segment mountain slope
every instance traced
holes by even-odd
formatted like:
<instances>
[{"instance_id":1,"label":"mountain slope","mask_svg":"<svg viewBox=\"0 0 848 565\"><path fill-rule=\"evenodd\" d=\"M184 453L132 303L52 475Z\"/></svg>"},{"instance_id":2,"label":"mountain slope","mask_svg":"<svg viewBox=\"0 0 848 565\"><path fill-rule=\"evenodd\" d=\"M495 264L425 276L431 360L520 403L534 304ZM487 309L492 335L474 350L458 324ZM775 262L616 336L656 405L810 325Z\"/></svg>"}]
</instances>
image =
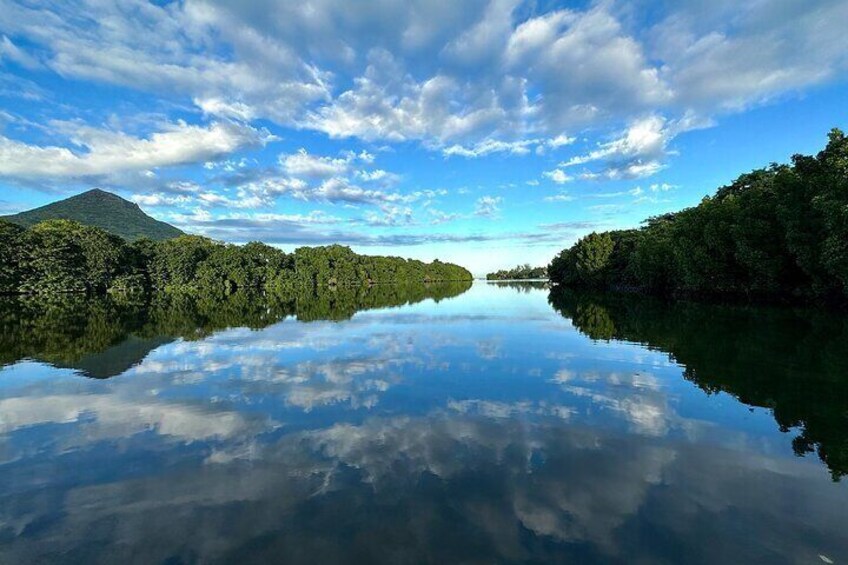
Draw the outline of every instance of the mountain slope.
<instances>
[{"instance_id":1,"label":"mountain slope","mask_svg":"<svg viewBox=\"0 0 848 565\"><path fill-rule=\"evenodd\" d=\"M114 194L98 189L92 189L84 193L25 212L0 218L22 226L27 227L48 219L70 219L86 225L95 226L131 241L144 237L154 240L172 239L184 233L172 225L154 219L143 212L137 205Z\"/></svg>"}]
</instances>

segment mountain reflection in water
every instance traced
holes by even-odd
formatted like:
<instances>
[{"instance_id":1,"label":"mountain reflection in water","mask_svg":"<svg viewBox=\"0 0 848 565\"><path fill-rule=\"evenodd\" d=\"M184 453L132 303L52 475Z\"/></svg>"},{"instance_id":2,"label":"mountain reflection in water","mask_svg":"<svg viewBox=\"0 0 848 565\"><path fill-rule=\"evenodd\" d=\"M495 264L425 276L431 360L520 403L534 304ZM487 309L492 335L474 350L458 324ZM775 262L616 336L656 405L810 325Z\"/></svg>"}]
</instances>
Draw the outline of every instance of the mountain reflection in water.
<instances>
[{"instance_id":1,"label":"mountain reflection in water","mask_svg":"<svg viewBox=\"0 0 848 565\"><path fill-rule=\"evenodd\" d=\"M469 286L381 287L325 291L287 297L237 295L218 300L159 296L139 303L116 299L37 302L10 299L0 303L0 473L0 562L134 563L285 562L595 562L778 563L843 562L848 553L844 523L848 481L833 482L847 471L846 322L841 316L806 311L664 303L632 297L572 295L537 284L476 284Z\"/></svg>"}]
</instances>

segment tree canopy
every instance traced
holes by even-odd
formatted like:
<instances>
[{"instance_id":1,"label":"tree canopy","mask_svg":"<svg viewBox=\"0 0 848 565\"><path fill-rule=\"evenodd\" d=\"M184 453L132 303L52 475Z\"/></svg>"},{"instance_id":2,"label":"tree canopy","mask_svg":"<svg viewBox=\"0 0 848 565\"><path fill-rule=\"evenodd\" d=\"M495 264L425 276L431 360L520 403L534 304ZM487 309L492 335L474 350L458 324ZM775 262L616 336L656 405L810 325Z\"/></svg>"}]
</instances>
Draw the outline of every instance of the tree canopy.
<instances>
[{"instance_id":1,"label":"tree canopy","mask_svg":"<svg viewBox=\"0 0 848 565\"><path fill-rule=\"evenodd\" d=\"M523 264L510 269L501 270L487 274L486 280L516 280L539 279L546 279L548 275L546 267L533 267L528 264Z\"/></svg>"},{"instance_id":2,"label":"tree canopy","mask_svg":"<svg viewBox=\"0 0 848 565\"><path fill-rule=\"evenodd\" d=\"M460 266L436 260L430 263L394 257L362 256L345 246L303 247L290 254L259 242L237 245L224 244L197 235L186 235L161 241L141 238L130 243L101 229L68 220L47 220L26 229L0 220L0 293L47 293L70 292L102 293L107 291L156 290L200 291L229 294L241 288L280 291L303 287L367 285L386 283L422 283L442 281L467 281L472 279L471 273Z\"/></svg>"},{"instance_id":3,"label":"tree canopy","mask_svg":"<svg viewBox=\"0 0 848 565\"><path fill-rule=\"evenodd\" d=\"M848 296L848 139L841 131L834 129L824 150L815 156L795 155L789 165L776 164L744 174L694 207L647 220L642 228L590 234L556 256L547 268L552 282L569 286L636 289L659 294L699 296L733 296L845 301Z\"/></svg>"}]
</instances>

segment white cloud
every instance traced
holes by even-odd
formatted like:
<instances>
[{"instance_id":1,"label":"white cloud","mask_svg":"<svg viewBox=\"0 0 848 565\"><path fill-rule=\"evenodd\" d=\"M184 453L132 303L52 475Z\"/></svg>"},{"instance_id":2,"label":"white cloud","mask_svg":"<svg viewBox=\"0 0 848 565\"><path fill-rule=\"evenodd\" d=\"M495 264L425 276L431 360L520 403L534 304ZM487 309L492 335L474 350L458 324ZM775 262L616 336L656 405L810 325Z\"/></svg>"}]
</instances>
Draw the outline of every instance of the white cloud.
<instances>
[{"instance_id":1,"label":"white cloud","mask_svg":"<svg viewBox=\"0 0 848 565\"><path fill-rule=\"evenodd\" d=\"M650 116L631 124L621 137L610 142L602 144L600 148L582 156L575 157L565 162L561 166L568 167L600 160L626 160L648 156L653 156L662 154L668 141L666 132L664 131L665 121L661 116Z\"/></svg>"},{"instance_id":2,"label":"white cloud","mask_svg":"<svg viewBox=\"0 0 848 565\"><path fill-rule=\"evenodd\" d=\"M381 213L370 211L366 212L364 219L368 225L376 227L410 225L414 224L413 213L412 208L408 206L387 205L382 207Z\"/></svg>"},{"instance_id":3,"label":"white cloud","mask_svg":"<svg viewBox=\"0 0 848 565\"><path fill-rule=\"evenodd\" d=\"M427 213L431 216L430 223L432 225L437 225L450 222L460 218L460 214L456 213L449 213L431 207L427 209Z\"/></svg>"},{"instance_id":4,"label":"white cloud","mask_svg":"<svg viewBox=\"0 0 848 565\"><path fill-rule=\"evenodd\" d=\"M529 19L518 25L509 40L505 53L506 68L525 77L535 89L544 93L536 109L546 128L564 129L621 116L662 105L669 101L672 95L670 87L662 81L656 68L649 63L642 47L601 4L585 12L560 10Z\"/></svg>"},{"instance_id":5,"label":"white cloud","mask_svg":"<svg viewBox=\"0 0 848 565\"><path fill-rule=\"evenodd\" d=\"M393 175L384 170L380 169L376 169L371 171L365 170L361 170L356 172L356 176L362 180L368 182L379 181L387 179Z\"/></svg>"},{"instance_id":6,"label":"white cloud","mask_svg":"<svg viewBox=\"0 0 848 565\"><path fill-rule=\"evenodd\" d=\"M573 144L577 139L574 137L570 137L564 134L559 135L546 141L544 146L554 149Z\"/></svg>"},{"instance_id":7,"label":"white cloud","mask_svg":"<svg viewBox=\"0 0 848 565\"><path fill-rule=\"evenodd\" d=\"M784 2L712 3L681 3L653 29L651 35L653 55L664 62L663 75L674 86L677 104L710 112L718 110L738 110L788 92L832 80L848 70L848 37L845 33L845 23L848 19L848 3L841 0L817 0L803 3Z\"/></svg>"},{"instance_id":8,"label":"white cloud","mask_svg":"<svg viewBox=\"0 0 848 565\"><path fill-rule=\"evenodd\" d=\"M508 153L518 155L525 155L530 153L530 147L538 144L538 140L533 139L529 140L523 140L510 142L488 139L469 147L456 144L446 147L442 151L443 155L448 156L460 156L470 158L475 158L495 153Z\"/></svg>"},{"instance_id":9,"label":"white cloud","mask_svg":"<svg viewBox=\"0 0 848 565\"><path fill-rule=\"evenodd\" d=\"M548 196L543 198L544 201L549 202L569 202L574 200L575 198L567 193L559 193L559 194Z\"/></svg>"},{"instance_id":10,"label":"white cloud","mask_svg":"<svg viewBox=\"0 0 848 565\"><path fill-rule=\"evenodd\" d=\"M24 67L32 69L41 66L35 58L19 47L14 44L6 35L0 35L0 65L5 59Z\"/></svg>"},{"instance_id":11,"label":"white cloud","mask_svg":"<svg viewBox=\"0 0 848 565\"><path fill-rule=\"evenodd\" d=\"M142 206L150 207L171 206L187 204L193 201L191 197L183 195L170 195L159 193L153 194L135 194L130 197L130 200Z\"/></svg>"},{"instance_id":12,"label":"white cloud","mask_svg":"<svg viewBox=\"0 0 848 565\"><path fill-rule=\"evenodd\" d=\"M562 184L573 181L575 179L566 173L560 168L549 171L543 172L543 176L547 177L552 181L557 184Z\"/></svg>"},{"instance_id":13,"label":"white cloud","mask_svg":"<svg viewBox=\"0 0 848 565\"><path fill-rule=\"evenodd\" d=\"M431 191L417 191L409 193L392 192L375 188L364 188L352 182L351 178L343 177L332 177L321 180L317 184L308 182L301 179L276 176L271 176L257 181L253 181L240 186L239 190L245 195L251 195L270 203L277 196L288 196L302 201L375 205L409 203L434 196Z\"/></svg>"},{"instance_id":14,"label":"white cloud","mask_svg":"<svg viewBox=\"0 0 848 565\"><path fill-rule=\"evenodd\" d=\"M280 156L280 163L284 172L294 177L316 179L325 179L344 174L348 172L351 160L350 158L335 158L310 155L305 148L301 148L297 153L293 154Z\"/></svg>"},{"instance_id":15,"label":"white cloud","mask_svg":"<svg viewBox=\"0 0 848 565\"><path fill-rule=\"evenodd\" d=\"M500 212L500 205L503 201L502 197L487 196L479 197L475 204L474 214L477 216L489 218L494 218L498 216Z\"/></svg>"},{"instance_id":16,"label":"white cloud","mask_svg":"<svg viewBox=\"0 0 848 565\"><path fill-rule=\"evenodd\" d=\"M145 205L187 209L268 207L280 196L315 202L376 206L366 220L398 224L404 208L431 197L400 189L401 176L373 165L376 156L368 152L316 155L305 150L280 156L278 166L262 172L226 158L234 152L263 145L274 137L255 123L268 120L293 132L313 130L334 138L414 143L446 157L480 158L573 151L574 156L541 174L559 186L571 181L648 178L667 168L676 136L723 114L844 77L848 71L847 3L840 0L816 0L805 4L754 2L739 5L728 1L667 3L636 19L619 0L590 3L585 8L555 9L508 0L471 0L455 3L415 0L407 2L316 0L302 3L262 0L247 4L216 0L191 0L161 5L138 0L115 3L21 3L0 1L0 95L23 97L31 104L44 104L53 94L21 75L21 66L87 85L113 85L150 94L151 112L194 112L202 125L96 128L68 121L29 125L38 135L26 138L0 136L0 175L42 185L94 180L137 191L136 201ZM162 168L208 162L210 186L187 193L174 187ZM473 212L433 211L421 216L432 223L497 214L499 202L478 202ZM114 108L66 109L55 103L40 115L86 115ZM600 132L615 133L578 154L575 136L593 138ZM559 202L573 199L565 192L544 198ZM657 194L668 190L658 183L644 189Z\"/></svg>"},{"instance_id":17,"label":"white cloud","mask_svg":"<svg viewBox=\"0 0 848 565\"><path fill-rule=\"evenodd\" d=\"M70 144L80 150L76 152L67 147L51 145L46 146L30 145L0 135L0 175L19 178L82 177L106 175L128 171L146 171L150 169L208 161L245 148L260 146L274 139L268 132L246 125L227 122L214 122L208 126L189 125L183 122L172 124L164 131L156 132L145 138L134 137L122 132L95 128L75 122L51 122L56 131L67 133Z\"/></svg>"},{"instance_id":18,"label":"white cloud","mask_svg":"<svg viewBox=\"0 0 848 565\"><path fill-rule=\"evenodd\" d=\"M63 76L121 85L144 91L193 99L204 111L223 116L261 115L283 122L292 120L306 103L328 98L327 75L302 59L284 40L265 33L232 17L227 9L207 3L188 2L161 6L135 0L119 3L98 3L85 9L73 4L55 3L49 6L28 6L20 4L5 4L0 17L0 29L11 36L23 36L40 48L43 64ZM88 14L96 11L98 17L90 18Z\"/></svg>"},{"instance_id":19,"label":"white cloud","mask_svg":"<svg viewBox=\"0 0 848 565\"><path fill-rule=\"evenodd\" d=\"M607 128L646 114L666 115L673 120L690 108L705 116L750 105L786 92L837 79L848 70L848 38L841 26L848 17L848 6L841 0L820 0L804 5L782 5L779 11L763 1L738 6L730 2L669 4L636 22L618 2L599 2L586 9L530 10L515 0L472 0L455 4L418 0L403 3L318 0L302 4L263 0L246 5L214 0L157 5L135 0L98 4L85 11L72 4L5 4L0 15L0 58L31 66L40 65L65 77L124 86L193 104L206 115L241 120L270 119L281 125L315 129L331 136L395 141L419 140L432 149L472 157L500 152L521 153L530 146L520 140L539 139L536 151L566 146L574 140L561 132L585 128ZM621 171L621 175L646 174L650 169ZM85 15L96 10L97 19Z\"/></svg>"},{"instance_id":20,"label":"white cloud","mask_svg":"<svg viewBox=\"0 0 848 565\"><path fill-rule=\"evenodd\" d=\"M256 117L254 109L248 105L242 102L228 102L218 98L211 98L201 99L195 98L194 103L207 115L231 118L243 121L250 121Z\"/></svg>"},{"instance_id":21,"label":"white cloud","mask_svg":"<svg viewBox=\"0 0 848 565\"><path fill-rule=\"evenodd\" d=\"M650 115L634 121L613 140L599 144L598 148L560 163L559 167L566 168L595 163L602 163L599 169L583 171L579 176L585 180L611 180L641 178L651 176L665 168L665 159L674 152L668 149L669 143L681 132L702 127L706 123L689 114L678 120L670 121L660 115Z\"/></svg>"},{"instance_id":22,"label":"white cloud","mask_svg":"<svg viewBox=\"0 0 848 565\"><path fill-rule=\"evenodd\" d=\"M671 184L665 183L654 183L649 186L649 189L653 192L666 192L672 190L676 188L676 186Z\"/></svg>"},{"instance_id":23,"label":"white cloud","mask_svg":"<svg viewBox=\"0 0 848 565\"><path fill-rule=\"evenodd\" d=\"M124 437L132 434L153 431L157 434L189 442L212 438L229 439L254 431L255 426L246 418L235 411L217 411L204 406L195 406L151 400L129 401L112 394L87 395L83 394L59 394L52 396L6 398L0 401L0 407L4 417L0 424L0 431L8 433L19 429L46 423L67 424L77 424L87 429L83 435L89 441L100 438Z\"/></svg>"}]
</instances>

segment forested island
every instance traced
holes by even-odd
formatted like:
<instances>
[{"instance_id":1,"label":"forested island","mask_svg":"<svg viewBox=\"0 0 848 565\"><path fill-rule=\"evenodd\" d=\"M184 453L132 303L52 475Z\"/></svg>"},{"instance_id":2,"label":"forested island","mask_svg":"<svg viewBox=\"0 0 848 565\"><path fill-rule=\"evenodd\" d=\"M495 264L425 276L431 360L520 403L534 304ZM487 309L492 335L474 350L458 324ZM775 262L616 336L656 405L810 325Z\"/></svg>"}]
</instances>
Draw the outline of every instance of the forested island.
<instances>
[{"instance_id":1,"label":"forested island","mask_svg":"<svg viewBox=\"0 0 848 565\"><path fill-rule=\"evenodd\" d=\"M642 228L589 234L558 254L547 268L551 281L565 286L604 289L626 289L667 296L728 297L755 299L784 299L845 303L848 296L848 140L841 130L833 129L826 148L815 156L794 155L790 164L776 164L744 174L695 207L649 219Z\"/></svg>"},{"instance_id":2,"label":"forested island","mask_svg":"<svg viewBox=\"0 0 848 565\"><path fill-rule=\"evenodd\" d=\"M532 267L528 264L523 264L507 270L501 270L486 274L486 280L518 280L541 279L547 279L547 267Z\"/></svg>"},{"instance_id":3,"label":"forested island","mask_svg":"<svg viewBox=\"0 0 848 565\"><path fill-rule=\"evenodd\" d=\"M160 241L143 238L131 242L99 228L64 219L51 219L26 228L0 219L0 293L81 293L98 294L111 291L165 290L217 292L228 294L240 289L254 289L266 291L287 291L300 287L348 286L388 283L424 283L442 281L471 281L472 274L462 267L436 260L430 263L396 257L366 256L356 254L346 246L302 247L289 254L260 242L237 245L225 244L197 235L185 235Z\"/></svg>"}]
</instances>

